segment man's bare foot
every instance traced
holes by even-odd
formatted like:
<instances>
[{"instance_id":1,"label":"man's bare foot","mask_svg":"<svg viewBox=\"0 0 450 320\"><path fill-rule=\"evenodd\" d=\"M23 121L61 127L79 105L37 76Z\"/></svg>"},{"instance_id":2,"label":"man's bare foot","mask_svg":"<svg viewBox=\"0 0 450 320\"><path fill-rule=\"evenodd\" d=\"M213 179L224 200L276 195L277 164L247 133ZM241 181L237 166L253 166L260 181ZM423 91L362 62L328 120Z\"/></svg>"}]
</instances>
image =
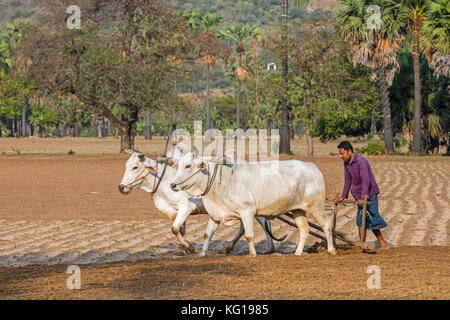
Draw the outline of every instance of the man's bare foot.
<instances>
[{"instance_id":1,"label":"man's bare foot","mask_svg":"<svg viewBox=\"0 0 450 320\"><path fill-rule=\"evenodd\" d=\"M387 245L382 245L384 246L380 246L379 250L381 251L390 249L391 248Z\"/></svg>"}]
</instances>

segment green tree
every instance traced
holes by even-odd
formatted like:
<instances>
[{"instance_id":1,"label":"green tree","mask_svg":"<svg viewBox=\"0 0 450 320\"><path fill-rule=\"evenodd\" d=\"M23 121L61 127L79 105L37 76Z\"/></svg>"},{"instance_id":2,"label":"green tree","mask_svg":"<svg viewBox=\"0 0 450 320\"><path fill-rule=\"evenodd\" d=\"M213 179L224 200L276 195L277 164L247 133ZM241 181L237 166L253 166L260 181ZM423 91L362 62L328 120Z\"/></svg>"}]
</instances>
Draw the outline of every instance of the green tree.
<instances>
[{"instance_id":1,"label":"green tree","mask_svg":"<svg viewBox=\"0 0 450 320\"><path fill-rule=\"evenodd\" d=\"M202 16L202 23L204 30L203 38L204 37L208 45L205 49L201 59L202 65L206 68L207 72L206 81L207 79L207 90L206 113L206 130L211 129L210 99L210 89L211 73L211 69L216 62L217 50L213 50L217 48L217 44L215 43L216 33L214 29L223 19L223 17L217 15L211 14L207 14Z\"/></svg>"},{"instance_id":2,"label":"green tree","mask_svg":"<svg viewBox=\"0 0 450 320\"><path fill-rule=\"evenodd\" d=\"M436 77L443 76L450 78L450 46L449 42L450 36L450 5L449 0L428 0L428 9L425 15L421 31L422 42L424 46L424 53L429 63L430 68L433 70Z\"/></svg>"},{"instance_id":3,"label":"green tree","mask_svg":"<svg viewBox=\"0 0 450 320\"><path fill-rule=\"evenodd\" d=\"M312 137L320 135L321 141L338 138L341 134L350 135L364 135L370 126L372 112L379 104L376 86L370 82L367 68L362 66L352 67L347 57L346 43L337 34L336 29L325 20L317 23L303 23L296 35L297 40L292 39L290 49L290 67L292 72L289 90L289 103L292 107L292 124L302 124L305 130L309 156L315 155Z\"/></svg>"},{"instance_id":4,"label":"green tree","mask_svg":"<svg viewBox=\"0 0 450 320\"><path fill-rule=\"evenodd\" d=\"M47 136L51 128L55 126L58 122L57 115L54 111L50 110L49 106L47 106L41 103L36 104L31 102L30 107L31 114L30 117L30 123L36 127L36 132L42 132L42 134L45 138Z\"/></svg>"},{"instance_id":5,"label":"green tree","mask_svg":"<svg viewBox=\"0 0 450 320\"><path fill-rule=\"evenodd\" d=\"M122 0L108 1L104 0L86 4L82 9L85 19L94 23L92 27L86 26L79 30L67 30L63 24L60 30L53 30L57 20L61 20L64 10L54 12L55 16L45 17L46 21L42 23L29 39L28 50L33 56L33 73L42 95L64 95L70 93L83 103L92 107L101 115L106 117L121 133L121 151L127 148L133 149L137 123L141 111L150 107L167 109L176 104L173 88L173 82L180 74L179 58L189 51L188 40L185 35L185 23L181 18L164 6L153 2L144 2L136 0L128 1Z\"/></svg>"},{"instance_id":6,"label":"green tree","mask_svg":"<svg viewBox=\"0 0 450 320\"><path fill-rule=\"evenodd\" d=\"M402 4L388 0L341 0L340 4L336 17L336 21L341 33L345 38L350 48L349 55L351 61L355 64L362 64L368 67L371 71L371 80L378 80L380 91L381 105L383 116L383 132L386 152L390 154L394 152L392 125L391 122L391 107L389 97L389 88L392 84L395 75L399 68L397 57L397 53L404 39L400 33L403 19L407 16L407 12ZM380 11L381 25L372 25L368 24L370 17L375 14L369 10L365 10L371 5L375 5L379 7Z\"/></svg>"},{"instance_id":7,"label":"green tree","mask_svg":"<svg viewBox=\"0 0 450 320\"><path fill-rule=\"evenodd\" d=\"M427 5L426 1L420 0L407 1L406 4L410 6L410 16L406 23L409 24L412 36L412 51L414 67L414 133L412 145L412 154L417 155L422 155L421 115L421 98L422 100L421 92L420 69L420 36L422 24L425 16L425 9Z\"/></svg>"},{"instance_id":8,"label":"green tree","mask_svg":"<svg viewBox=\"0 0 450 320\"><path fill-rule=\"evenodd\" d=\"M254 39L258 40L261 36L260 30L255 26L251 26L235 25L237 26L228 27L220 31L220 36L231 41L235 44L236 62L236 68L235 72L237 84L236 91L236 125L239 129L240 125L240 98L241 88L242 82L244 82L248 79L249 75L246 64L245 58L246 48L246 44L248 40Z\"/></svg>"},{"instance_id":9,"label":"green tree","mask_svg":"<svg viewBox=\"0 0 450 320\"><path fill-rule=\"evenodd\" d=\"M448 75L449 70L448 63L450 59L448 46L449 25L448 18L450 10L448 1L442 0L408 0L399 2L399 10L403 11L408 10L410 15L403 16L401 21L406 34L412 37L412 54L414 69L414 112L413 139L411 152L416 155L422 154L422 131L421 127L422 107L422 93L420 57L421 53L421 40L425 46L425 54L430 60L430 64L437 75Z\"/></svg>"},{"instance_id":10,"label":"green tree","mask_svg":"<svg viewBox=\"0 0 450 320\"><path fill-rule=\"evenodd\" d=\"M282 111L281 116L280 148L280 153L291 153L290 148L290 140L289 117L289 107L287 103L288 81L288 61L289 57L288 48L289 48L288 25L289 19L288 14L289 0L281 0L282 10L282 23L281 34L282 48L281 53L282 67L283 69L282 74L284 90L284 93L281 100L281 107ZM294 0L294 5L298 7L306 7L311 2L308 0Z\"/></svg>"},{"instance_id":11,"label":"green tree","mask_svg":"<svg viewBox=\"0 0 450 320\"><path fill-rule=\"evenodd\" d=\"M194 42L197 44L198 54L200 57L199 61L201 65L206 71L206 125L205 129L207 130L211 128L210 99L211 70L217 61L218 51L220 50L220 46L216 39L217 35L216 26L222 22L223 17L215 14L199 14L191 10L183 12L182 16L186 19L188 27L197 32L194 36L195 38Z\"/></svg>"},{"instance_id":12,"label":"green tree","mask_svg":"<svg viewBox=\"0 0 450 320\"><path fill-rule=\"evenodd\" d=\"M336 40L332 35L332 31L327 29L321 22L314 24L304 24L300 27L301 31L299 35L300 40L291 40L292 44L290 50L292 74L289 95L290 99L287 102L291 105L301 105L301 110L297 109L296 115L306 127L306 132L305 132L308 149L308 156L313 156L314 152L312 136L312 130L314 119L314 115L313 100L319 97L317 90L320 86L319 83L326 82L322 77L324 75L321 69L325 65L329 63L335 53L332 47Z\"/></svg>"},{"instance_id":13,"label":"green tree","mask_svg":"<svg viewBox=\"0 0 450 320\"><path fill-rule=\"evenodd\" d=\"M9 22L0 28L0 71L4 71L3 78L5 82L7 78L15 84L13 86L15 89L22 88L21 93L27 92L25 95L19 94L17 97L23 99L19 107L17 104L9 104L9 110L16 110L13 113L7 112L15 118L21 113L22 115L22 136L26 136L26 122L27 104L28 96L33 85L27 78L27 73L32 63L31 59L23 55L23 48L25 36L30 28L30 23L24 22ZM3 104L12 102L8 93L17 91L10 91L3 89L4 95L1 99L5 100ZM7 87L13 83L0 83L0 86Z\"/></svg>"}]
</instances>

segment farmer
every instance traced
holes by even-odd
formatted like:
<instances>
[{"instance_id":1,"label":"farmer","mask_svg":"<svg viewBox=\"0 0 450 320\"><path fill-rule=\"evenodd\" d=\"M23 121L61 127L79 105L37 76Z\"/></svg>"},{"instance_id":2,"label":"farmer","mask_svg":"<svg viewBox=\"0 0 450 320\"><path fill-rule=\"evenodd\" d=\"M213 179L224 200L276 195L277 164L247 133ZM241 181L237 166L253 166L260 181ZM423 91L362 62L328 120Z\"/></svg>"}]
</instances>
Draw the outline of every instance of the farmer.
<instances>
[{"instance_id":1,"label":"farmer","mask_svg":"<svg viewBox=\"0 0 450 320\"><path fill-rule=\"evenodd\" d=\"M338 146L340 158L344 160L345 183L342 195L336 198L336 202L340 202L348 198L348 194L351 186L352 195L355 199L358 205L356 222L361 236L362 232L362 212L364 201L364 197L366 194L368 203L366 208L368 213L365 223L365 228L373 231L380 244L380 250L390 249L379 230L388 225L378 212L378 199L379 189L374 177L370 166L366 158L360 154L354 153L351 143L347 141L343 141Z\"/></svg>"}]
</instances>

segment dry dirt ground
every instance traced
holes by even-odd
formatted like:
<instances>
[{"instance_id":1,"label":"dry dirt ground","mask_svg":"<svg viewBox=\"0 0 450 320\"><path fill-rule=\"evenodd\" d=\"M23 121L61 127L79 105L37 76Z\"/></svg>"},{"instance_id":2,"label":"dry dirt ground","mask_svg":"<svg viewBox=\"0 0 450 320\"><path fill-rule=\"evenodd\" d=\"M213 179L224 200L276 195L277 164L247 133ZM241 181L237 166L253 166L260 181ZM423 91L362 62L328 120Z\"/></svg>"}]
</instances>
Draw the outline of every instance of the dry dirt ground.
<instances>
[{"instance_id":1,"label":"dry dirt ground","mask_svg":"<svg viewBox=\"0 0 450 320\"><path fill-rule=\"evenodd\" d=\"M231 255L216 254L212 250L222 248L233 236L239 226L220 226L214 237L209 256L203 259L191 254L184 255L170 231L171 222L154 207L151 195L137 189L127 196L118 193L117 187L122 177L127 156L118 154L119 139L34 139L1 138L0 143L0 269L0 299L250 299L383 299L416 298L423 299L450 299L450 210L449 185L450 159L443 157L376 156L368 158L381 191L379 205L381 214L389 224L382 232L393 248L375 255L362 254L360 249L340 246L336 258L313 246L317 239L309 236L307 249L310 253L301 257L293 256L298 235L296 230L278 220L272 221L275 236L289 235L284 242L275 244L277 253L249 259L247 242L241 239ZM321 170L326 180L327 194L331 195L343 189L343 165L339 158L329 154L336 151L336 143L316 144L316 157L302 157L306 149L304 140L294 140L293 145L294 156L282 157L314 162ZM207 219L206 214L188 217L187 238L200 248ZM356 238L355 207L339 208L336 228ZM160 138L148 141L138 138L135 146L154 158L164 149L164 140ZM80 265L82 278L82 290L69 290L66 285L68 265ZM367 267L378 265L381 271L381 290L369 290L365 284L368 278ZM255 225L257 251L263 253L265 246L265 237L260 227ZM76 155L67 155L68 150L74 150ZM374 236L370 233L367 240L374 241Z\"/></svg>"}]
</instances>

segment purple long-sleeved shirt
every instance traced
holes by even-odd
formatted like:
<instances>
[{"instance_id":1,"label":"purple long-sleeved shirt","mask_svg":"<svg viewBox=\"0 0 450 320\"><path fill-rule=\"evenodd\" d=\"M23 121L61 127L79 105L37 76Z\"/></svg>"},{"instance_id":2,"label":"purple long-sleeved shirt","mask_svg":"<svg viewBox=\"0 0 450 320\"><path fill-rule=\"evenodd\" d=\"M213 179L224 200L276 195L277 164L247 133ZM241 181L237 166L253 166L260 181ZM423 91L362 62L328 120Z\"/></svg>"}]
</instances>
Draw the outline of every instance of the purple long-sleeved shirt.
<instances>
[{"instance_id":1,"label":"purple long-sleeved shirt","mask_svg":"<svg viewBox=\"0 0 450 320\"><path fill-rule=\"evenodd\" d=\"M343 198L347 198L351 186L353 194L356 200L362 200L365 194L370 198L375 194L379 194L379 189L373 174L370 166L366 158L359 154L355 153L353 158L350 163L344 162L345 176L345 183L342 195Z\"/></svg>"}]
</instances>

